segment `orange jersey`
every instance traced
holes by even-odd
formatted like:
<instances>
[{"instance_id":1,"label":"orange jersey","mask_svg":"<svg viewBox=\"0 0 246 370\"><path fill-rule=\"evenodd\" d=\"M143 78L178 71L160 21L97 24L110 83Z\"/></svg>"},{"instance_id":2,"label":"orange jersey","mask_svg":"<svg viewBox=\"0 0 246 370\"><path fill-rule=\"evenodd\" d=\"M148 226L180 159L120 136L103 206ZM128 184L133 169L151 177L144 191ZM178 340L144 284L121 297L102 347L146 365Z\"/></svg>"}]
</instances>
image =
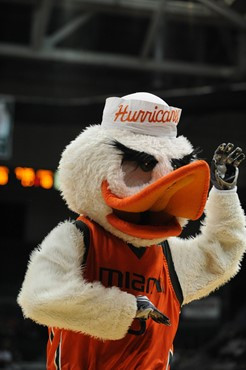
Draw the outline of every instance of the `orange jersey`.
<instances>
[{"instance_id":1,"label":"orange jersey","mask_svg":"<svg viewBox=\"0 0 246 370\"><path fill-rule=\"evenodd\" d=\"M79 220L86 224L89 230L89 247L86 253L86 261L83 276L88 282L100 281L105 287L116 286L122 290L134 295L146 295L154 305L170 319L171 326L159 324L150 319L146 321L134 319L131 327L125 337L119 340L98 340L88 335L55 328L49 328L49 338L47 348L47 370L59 369L66 370L108 370L115 369L120 370L127 369L154 370L169 369L169 364L173 349L173 342L178 326L182 293L170 259L171 254L164 250L169 249L168 244L164 247L156 245L146 248L135 248L109 233L97 224L83 217L79 217Z\"/></svg>"}]
</instances>

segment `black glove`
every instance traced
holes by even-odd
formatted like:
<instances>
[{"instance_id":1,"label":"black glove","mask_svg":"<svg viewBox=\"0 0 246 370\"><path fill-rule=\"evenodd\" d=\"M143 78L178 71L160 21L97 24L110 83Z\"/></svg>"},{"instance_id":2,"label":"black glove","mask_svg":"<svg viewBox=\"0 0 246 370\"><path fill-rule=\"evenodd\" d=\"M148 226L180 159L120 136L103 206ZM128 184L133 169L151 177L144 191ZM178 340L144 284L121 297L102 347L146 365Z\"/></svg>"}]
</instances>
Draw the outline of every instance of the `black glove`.
<instances>
[{"instance_id":1,"label":"black glove","mask_svg":"<svg viewBox=\"0 0 246 370\"><path fill-rule=\"evenodd\" d=\"M137 311L136 318L146 320L150 318L156 322L170 326L171 324L169 318L166 316L156 308L146 296L137 296Z\"/></svg>"},{"instance_id":2,"label":"black glove","mask_svg":"<svg viewBox=\"0 0 246 370\"><path fill-rule=\"evenodd\" d=\"M222 143L216 150L213 157L211 165L211 182L217 189L222 190L227 190L232 189L236 186L238 177L239 171L238 167L243 160L245 159L245 155L242 151L242 149L238 147L234 150L234 145L231 143Z\"/></svg>"}]
</instances>

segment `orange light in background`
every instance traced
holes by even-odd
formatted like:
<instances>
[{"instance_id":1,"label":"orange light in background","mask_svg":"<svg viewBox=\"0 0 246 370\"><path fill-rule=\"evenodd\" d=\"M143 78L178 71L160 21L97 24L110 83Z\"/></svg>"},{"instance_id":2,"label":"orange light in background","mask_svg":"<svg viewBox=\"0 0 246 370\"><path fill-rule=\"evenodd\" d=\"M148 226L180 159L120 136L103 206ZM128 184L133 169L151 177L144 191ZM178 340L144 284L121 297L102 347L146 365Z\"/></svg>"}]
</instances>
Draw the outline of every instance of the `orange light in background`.
<instances>
[{"instance_id":1,"label":"orange light in background","mask_svg":"<svg viewBox=\"0 0 246 370\"><path fill-rule=\"evenodd\" d=\"M53 187L54 180L53 179L53 172L49 170L39 170L36 172L36 176L39 180L39 183L42 188L49 189Z\"/></svg>"},{"instance_id":2,"label":"orange light in background","mask_svg":"<svg viewBox=\"0 0 246 370\"><path fill-rule=\"evenodd\" d=\"M8 168L4 166L0 166L0 185L6 185L8 182L8 178L9 170Z\"/></svg>"},{"instance_id":3,"label":"orange light in background","mask_svg":"<svg viewBox=\"0 0 246 370\"><path fill-rule=\"evenodd\" d=\"M20 167L16 167L15 170L16 178L20 180L23 187L30 187L34 185L35 179L35 172L33 168Z\"/></svg>"}]
</instances>

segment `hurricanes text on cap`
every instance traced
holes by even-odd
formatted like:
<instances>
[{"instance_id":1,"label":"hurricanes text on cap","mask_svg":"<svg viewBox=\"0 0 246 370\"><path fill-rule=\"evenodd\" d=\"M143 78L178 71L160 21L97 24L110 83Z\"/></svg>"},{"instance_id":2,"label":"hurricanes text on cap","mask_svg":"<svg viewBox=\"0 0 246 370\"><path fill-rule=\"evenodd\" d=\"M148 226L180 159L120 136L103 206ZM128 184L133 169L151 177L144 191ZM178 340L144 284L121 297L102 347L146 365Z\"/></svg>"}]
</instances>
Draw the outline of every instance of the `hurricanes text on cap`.
<instances>
[{"instance_id":1,"label":"hurricanes text on cap","mask_svg":"<svg viewBox=\"0 0 246 370\"><path fill-rule=\"evenodd\" d=\"M136 93L125 96L121 98L117 97L109 97L106 101L103 113L102 127L111 129L114 128L126 129L136 133L154 136L160 136L177 137L177 125L179 121L181 113L181 109L170 106L163 100L153 94L145 93Z\"/></svg>"}]
</instances>

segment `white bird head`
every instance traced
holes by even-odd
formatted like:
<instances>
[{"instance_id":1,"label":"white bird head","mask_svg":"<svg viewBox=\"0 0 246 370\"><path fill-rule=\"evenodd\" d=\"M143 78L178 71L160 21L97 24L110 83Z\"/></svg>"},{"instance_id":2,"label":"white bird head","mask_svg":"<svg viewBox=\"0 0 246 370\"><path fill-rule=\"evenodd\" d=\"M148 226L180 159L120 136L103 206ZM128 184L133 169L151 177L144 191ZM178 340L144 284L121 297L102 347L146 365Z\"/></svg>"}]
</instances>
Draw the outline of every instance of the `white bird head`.
<instances>
[{"instance_id":1,"label":"white bird head","mask_svg":"<svg viewBox=\"0 0 246 370\"><path fill-rule=\"evenodd\" d=\"M111 98L107 99L104 110L102 124L89 127L67 146L63 153L59 166L59 176L62 195L70 209L76 213L85 215L100 225L106 230L127 242L137 246L149 246L159 243L168 237L179 235L188 219L195 220L201 216L206 202L209 184L209 169L207 163L197 159L196 154L190 142L183 136L176 137L178 123L181 112L178 108L170 107L160 98L148 93L136 93L120 98Z\"/></svg>"}]
</instances>

